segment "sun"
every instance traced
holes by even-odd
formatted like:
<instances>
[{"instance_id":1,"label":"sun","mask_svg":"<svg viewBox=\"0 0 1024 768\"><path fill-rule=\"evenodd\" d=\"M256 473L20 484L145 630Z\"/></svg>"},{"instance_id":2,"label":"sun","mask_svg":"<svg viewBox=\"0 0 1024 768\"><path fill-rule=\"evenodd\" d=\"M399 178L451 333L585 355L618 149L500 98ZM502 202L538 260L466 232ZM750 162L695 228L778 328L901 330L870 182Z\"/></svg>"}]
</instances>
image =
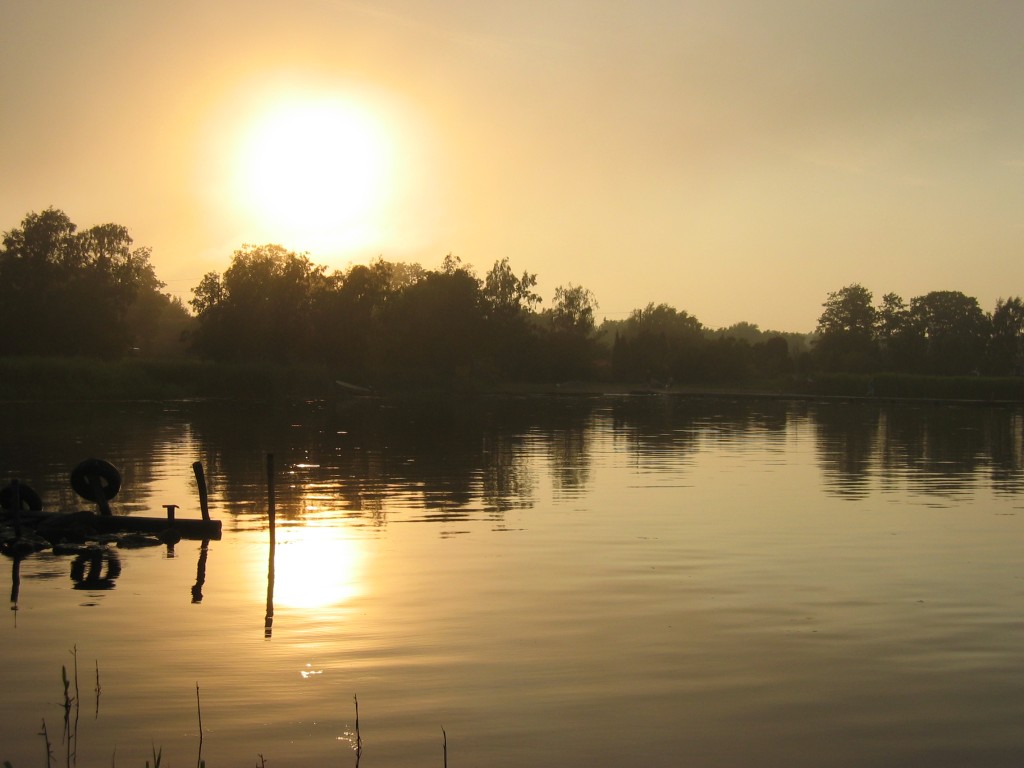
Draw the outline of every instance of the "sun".
<instances>
[{"instance_id":1,"label":"sun","mask_svg":"<svg viewBox=\"0 0 1024 768\"><path fill-rule=\"evenodd\" d=\"M279 100L252 118L238 147L236 199L259 232L260 240L277 242L290 248L319 252L335 252L374 245L385 227L385 219L396 180L393 145L387 126L369 110L340 97L306 97Z\"/></svg>"}]
</instances>

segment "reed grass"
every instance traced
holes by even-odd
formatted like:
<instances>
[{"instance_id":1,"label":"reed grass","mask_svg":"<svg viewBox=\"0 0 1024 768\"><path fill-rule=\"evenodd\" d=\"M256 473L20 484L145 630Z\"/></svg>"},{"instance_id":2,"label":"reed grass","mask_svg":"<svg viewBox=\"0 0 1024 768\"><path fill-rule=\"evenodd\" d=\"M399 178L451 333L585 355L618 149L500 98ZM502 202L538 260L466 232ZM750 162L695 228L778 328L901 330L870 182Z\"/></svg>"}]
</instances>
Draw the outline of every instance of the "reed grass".
<instances>
[{"instance_id":1,"label":"reed grass","mask_svg":"<svg viewBox=\"0 0 1024 768\"><path fill-rule=\"evenodd\" d=\"M79 695L77 677L77 646L70 651L75 662L70 677L66 665L61 666L61 678L63 687L64 739L66 744L65 761L66 768L71 768L78 763L75 748L77 740ZM196 682L196 705L198 725L198 745L197 768L206 768L206 763L202 756L203 742L203 727L199 684ZM355 713L355 768L359 768L363 747L363 742L361 734L358 695L353 695ZM44 717L38 736L42 737L46 756L46 768L54 768L56 761L46 722ZM151 744L151 758L145 761L145 768L160 768L163 760L162 746ZM448 768L448 747L446 730L442 727L442 751L444 768ZM96 665L96 711L98 716L98 703L100 691L98 659ZM256 768L266 768L267 760L263 753L258 753ZM1 768L15 768L9 760L4 760ZM116 768L116 747L111 758L111 767Z\"/></svg>"}]
</instances>

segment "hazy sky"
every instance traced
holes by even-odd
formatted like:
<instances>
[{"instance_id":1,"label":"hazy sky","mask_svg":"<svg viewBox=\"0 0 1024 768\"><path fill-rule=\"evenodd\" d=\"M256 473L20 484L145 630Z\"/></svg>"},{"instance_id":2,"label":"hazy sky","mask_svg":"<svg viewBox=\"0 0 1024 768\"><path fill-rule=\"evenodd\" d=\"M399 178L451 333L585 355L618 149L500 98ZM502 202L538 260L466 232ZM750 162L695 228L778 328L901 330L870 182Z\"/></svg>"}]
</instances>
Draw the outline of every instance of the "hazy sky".
<instances>
[{"instance_id":1,"label":"hazy sky","mask_svg":"<svg viewBox=\"0 0 1024 768\"><path fill-rule=\"evenodd\" d=\"M186 299L205 271L223 271L242 243L278 242L335 268L381 256L435 267L449 251L484 272L499 258L537 274L547 304L558 284L582 284L595 292L599 316L617 319L653 300L687 311L712 328L746 320L776 330L812 331L827 293L853 282L909 298L935 290L961 290L991 310L997 298L1024 292L1024 2L973 0L630 0L545 0L541 2L271 0L0 0L0 230L12 229L30 212L58 206L82 228L111 221L127 226L139 245L150 246L159 277Z\"/></svg>"}]
</instances>

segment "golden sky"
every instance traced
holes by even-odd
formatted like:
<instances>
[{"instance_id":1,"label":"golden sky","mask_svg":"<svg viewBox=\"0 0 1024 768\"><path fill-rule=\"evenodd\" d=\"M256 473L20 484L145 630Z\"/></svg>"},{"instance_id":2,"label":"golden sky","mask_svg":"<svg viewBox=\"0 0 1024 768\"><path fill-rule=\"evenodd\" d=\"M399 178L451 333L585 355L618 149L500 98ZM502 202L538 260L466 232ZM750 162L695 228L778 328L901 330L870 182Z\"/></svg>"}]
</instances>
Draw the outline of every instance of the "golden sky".
<instances>
[{"instance_id":1,"label":"golden sky","mask_svg":"<svg viewBox=\"0 0 1024 768\"><path fill-rule=\"evenodd\" d=\"M999 297L1024 294L1024 2L980 0L672 0L519 2L272 0L5 0L0 11L0 230L16 227L26 213L55 205L82 227L112 221L128 227L138 245L150 246L159 277L186 299L205 271L223 271L242 243L278 242L335 268L381 256L435 267L449 251L483 272L506 256L515 270L536 272L548 303L557 285L582 284L595 292L601 317L618 319L653 300L687 311L712 328L746 320L776 330L812 331L827 293L853 282L908 298L936 290L961 290L990 311Z\"/></svg>"}]
</instances>

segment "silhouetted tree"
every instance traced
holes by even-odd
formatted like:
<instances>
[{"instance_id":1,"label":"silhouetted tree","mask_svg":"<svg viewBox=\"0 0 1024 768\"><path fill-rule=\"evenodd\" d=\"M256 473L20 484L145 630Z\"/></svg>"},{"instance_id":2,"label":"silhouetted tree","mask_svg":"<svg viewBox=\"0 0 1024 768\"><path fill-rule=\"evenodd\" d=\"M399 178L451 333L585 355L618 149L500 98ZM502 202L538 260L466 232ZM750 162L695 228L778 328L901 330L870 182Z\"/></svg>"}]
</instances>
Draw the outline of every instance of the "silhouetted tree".
<instances>
[{"instance_id":1,"label":"silhouetted tree","mask_svg":"<svg viewBox=\"0 0 1024 768\"><path fill-rule=\"evenodd\" d=\"M556 287L551 314L552 325L558 330L583 335L589 334L595 329L594 312L598 305L592 291L581 286L576 286L571 283L567 286Z\"/></svg>"},{"instance_id":2,"label":"silhouetted tree","mask_svg":"<svg viewBox=\"0 0 1024 768\"><path fill-rule=\"evenodd\" d=\"M912 371L920 367L924 352L923 336L917 327L909 308L900 296L894 293L888 293L883 296L882 303L876 313L876 337L878 342L881 367L886 370L901 372Z\"/></svg>"},{"instance_id":3,"label":"silhouetted tree","mask_svg":"<svg viewBox=\"0 0 1024 768\"><path fill-rule=\"evenodd\" d=\"M491 375L520 380L531 378L537 374L537 350L538 338L536 324L530 322L533 310L541 301L541 296L533 291L537 281L536 275L525 271L517 278L507 258L495 263L486 275L482 288L482 295L486 320L486 341Z\"/></svg>"},{"instance_id":4,"label":"silhouetted tree","mask_svg":"<svg viewBox=\"0 0 1024 768\"><path fill-rule=\"evenodd\" d=\"M472 376L481 353L483 322L483 303L478 278L456 258L448 256L439 271L429 271L421 279L398 292L388 306L386 325L391 355L390 367L393 373L412 374L433 383L444 383Z\"/></svg>"},{"instance_id":5,"label":"silhouetted tree","mask_svg":"<svg viewBox=\"0 0 1024 768\"><path fill-rule=\"evenodd\" d=\"M697 318L663 303L657 305L650 303L643 309L634 310L621 328L613 352L613 369L619 377L636 380L651 380L664 383L674 380L691 380L699 373L701 355L706 343L702 332L703 327Z\"/></svg>"},{"instance_id":6,"label":"silhouetted tree","mask_svg":"<svg viewBox=\"0 0 1024 768\"><path fill-rule=\"evenodd\" d=\"M817 326L818 337L814 351L820 366L827 370L851 372L864 372L874 370L877 358L877 349L874 335L876 319L876 311L872 305L872 293L859 284L852 284L829 294Z\"/></svg>"},{"instance_id":7,"label":"silhouetted tree","mask_svg":"<svg viewBox=\"0 0 1024 768\"><path fill-rule=\"evenodd\" d=\"M998 375L1024 375L1024 301L1019 297L1012 297L1006 300L999 298L991 318L992 334L990 345L989 362L990 371Z\"/></svg>"},{"instance_id":8,"label":"silhouetted tree","mask_svg":"<svg viewBox=\"0 0 1024 768\"><path fill-rule=\"evenodd\" d=\"M779 334L754 344L751 351L756 374L763 378L775 378L793 373L794 365L789 350L789 346L787 340Z\"/></svg>"},{"instance_id":9,"label":"silhouetted tree","mask_svg":"<svg viewBox=\"0 0 1024 768\"><path fill-rule=\"evenodd\" d=\"M29 213L20 226L5 233L0 258L0 283L5 287L0 307L0 326L4 353L105 356L116 357L136 347L137 333L129 321L129 311L140 295L158 293L163 284L156 279L148 248L132 248L133 240L124 226L106 223L81 232L63 211L51 207L40 213Z\"/></svg>"},{"instance_id":10,"label":"silhouetted tree","mask_svg":"<svg viewBox=\"0 0 1024 768\"><path fill-rule=\"evenodd\" d=\"M193 291L192 306L198 317L198 327L193 337L194 345L201 353L221 359L275 360L285 362L314 357L318 342L312 322L314 305L320 292L328 288L323 266L314 266L305 254L296 254L278 245L246 246L234 253L231 264L223 275L208 273Z\"/></svg>"},{"instance_id":11,"label":"silhouetted tree","mask_svg":"<svg viewBox=\"0 0 1024 768\"><path fill-rule=\"evenodd\" d=\"M925 372L937 374L958 374L977 373L982 365L991 328L990 320L980 308L976 299L955 291L936 291L912 299L909 312L912 326L925 339Z\"/></svg>"},{"instance_id":12,"label":"silhouetted tree","mask_svg":"<svg viewBox=\"0 0 1024 768\"><path fill-rule=\"evenodd\" d=\"M592 292L588 289L571 284L556 288L552 308L543 313L540 318L546 327L542 338L540 354L541 366L549 379L575 379L590 378L594 373L594 365L599 352L594 333L595 329L594 312L598 305Z\"/></svg>"},{"instance_id":13,"label":"silhouetted tree","mask_svg":"<svg viewBox=\"0 0 1024 768\"><path fill-rule=\"evenodd\" d=\"M537 275L524 271L521 277L517 277L510 266L509 259L506 258L494 264L485 277L482 294L492 314L511 316L517 316L530 311L541 301L541 297L532 290L537 285Z\"/></svg>"},{"instance_id":14,"label":"silhouetted tree","mask_svg":"<svg viewBox=\"0 0 1024 768\"><path fill-rule=\"evenodd\" d=\"M369 380L378 375L387 355L387 336L384 326L384 318L388 305L402 288L422 278L422 268L412 269L409 265L377 259L368 265L355 265L346 272L330 276L326 290L319 295L315 312L315 322L323 344L322 360L336 367L339 375L360 381Z\"/></svg>"}]
</instances>

